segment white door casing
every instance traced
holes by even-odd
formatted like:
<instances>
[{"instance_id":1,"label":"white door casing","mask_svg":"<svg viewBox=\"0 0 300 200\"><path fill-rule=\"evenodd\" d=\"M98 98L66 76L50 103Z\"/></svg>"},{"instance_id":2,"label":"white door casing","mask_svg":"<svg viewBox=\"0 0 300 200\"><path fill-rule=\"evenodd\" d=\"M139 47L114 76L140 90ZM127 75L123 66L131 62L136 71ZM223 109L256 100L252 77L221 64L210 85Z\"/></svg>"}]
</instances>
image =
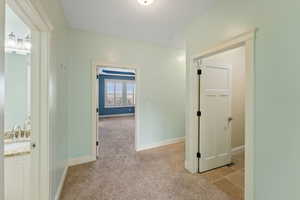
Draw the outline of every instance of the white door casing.
<instances>
[{"instance_id":1,"label":"white door casing","mask_svg":"<svg viewBox=\"0 0 300 200\"><path fill-rule=\"evenodd\" d=\"M0 0L0 199L4 199L4 148L4 143L3 139L4 131L4 87L5 89L4 80L4 45L5 25L5 2L4 0Z\"/></svg>"},{"instance_id":2,"label":"white door casing","mask_svg":"<svg viewBox=\"0 0 300 200\"><path fill-rule=\"evenodd\" d=\"M136 76L136 81L135 79L136 84L135 93L135 125L135 149L138 150L139 148L139 140L140 126L140 122L139 118L140 114L139 93L139 73L140 73L138 68L133 66L127 66L123 64L114 63L114 64L101 61L92 61L91 64L92 69L91 70L91 92L92 96L91 101L92 107L91 105L92 121L91 125L92 129L92 139L91 143L92 148L91 151L92 153L90 158L89 161L95 161L97 156L96 157L96 152L97 148L96 145L97 137L101 138L102 137L101 132L98 132L98 125L97 127L98 119L98 115L94 114L96 109L99 105L98 106L97 96L96 92L99 92L97 88L99 85L97 87L97 79L95 78L97 74L97 69L99 66L103 66L111 68L124 69L131 69L135 70Z\"/></svg>"},{"instance_id":3,"label":"white door casing","mask_svg":"<svg viewBox=\"0 0 300 200\"><path fill-rule=\"evenodd\" d=\"M98 70L97 69L97 74L96 89L95 93L96 93L97 106L96 119L96 144L97 142L96 149L96 155L97 159L99 157L100 143L99 138L100 140L99 135L99 115L100 111L99 104L99 88L100 78L98 74Z\"/></svg>"},{"instance_id":4,"label":"white door casing","mask_svg":"<svg viewBox=\"0 0 300 200\"><path fill-rule=\"evenodd\" d=\"M232 67L228 65L229 66L201 66L202 72L200 86L200 109L202 113L200 120L200 149L201 157L199 161L199 171L202 172L223 166L231 163L231 107L232 85L232 80L231 75L232 71Z\"/></svg>"}]
</instances>

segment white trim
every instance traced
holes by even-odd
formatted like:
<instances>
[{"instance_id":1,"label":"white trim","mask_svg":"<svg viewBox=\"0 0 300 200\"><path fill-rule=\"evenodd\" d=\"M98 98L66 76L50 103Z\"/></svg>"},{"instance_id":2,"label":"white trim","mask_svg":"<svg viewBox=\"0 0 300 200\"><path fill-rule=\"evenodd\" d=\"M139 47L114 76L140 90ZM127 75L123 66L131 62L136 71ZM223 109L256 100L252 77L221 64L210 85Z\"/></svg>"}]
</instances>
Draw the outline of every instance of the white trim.
<instances>
[{"instance_id":1,"label":"white trim","mask_svg":"<svg viewBox=\"0 0 300 200\"><path fill-rule=\"evenodd\" d=\"M199 54L193 55L192 57L193 59L202 58L208 57L230 49L232 49L245 45L245 42L250 40L254 40L256 31L257 30L255 27L255 29L248 31L237 36L233 37L228 40L224 41L213 47L203 51Z\"/></svg>"},{"instance_id":2,"label":"white trim","mask_svg":"<svg viewBox=\"0 0 300 200\"><path fill-rule=\"evenodd\" d=\"M92 138L91 153L93 157L97 156L96 152L97 146L96 148L97 132L98 132L97 127L97 121L98 119L96 114L95 113L97 107L98 107L96 90L97 84L96 75L98 74L97 69L99 67L103 67L101 66L120 69L131 69L135 70L136 75L135 80L136 83L135 100L135 149L139 149L139 140L140 128L139 111L140 113L139 96L140 92L139 91L140 86L139 85L140 81L139 76L139 69L136 67L131 66L127 66L120 64L109 64L99 61L92 61L91 64L92 69L91 70L91 92L92 96L91 101L91 108L92 120L91 124L92 130Z\"/></svg>"},{"instance_id":3,"label":"white trim","mask_svg":"<svg viewBox=\"0 0 300 200\"><path fill-rule=\"evenodd\" d=\"M5 195L4 194L4 136L4 106L5 92L4 94L5 88L5 73L4 75L5 68L4 70L5 62L4 63L5 55L5 51L4 47L5 41L5 0L0 0L0 199L3 200Z\"/></svg>"},{"instance_id":4,"label":"white trim","mask_svg":"<svg viewBox=\"0 0 300 200\"><path fill-rule=\"evenodd\" d=\"M55 195L55 200L59 200L61 195L61 194L64 184L67 174L68 170L68 166L66 166L63 172L63 174L60 180L59 187L58 185L57 191Z\"/></svg>"},{"instance_id":5,"label":"white trim","mask_svg":"<svg viewBox=\"0 0 300 200\"><path fill-rule=\"evenodd\" d=\"M117 114L113 115L115 114L111 115L101 115L98 117L103 118L118 117L135 116L135 114L133 113L128 113L126 114Z\"/></svg>"},{"instance_id":6,"label":"white trim","mask_svg":"<svg viewBox=\"0 0 300 200\"><path fill-rule=\"evenodd\" d=\"M233 154L245 151L245 146L243 145L241 146L240 146L233 148L232 149L231 153Z\"/></svg>"},{"instance_id":7,"label":"white trim","mask_svg":"<svg viewBox=\"0 0 300 200\"><path fill-rule=\"evenodd\" d=\"M81 157L80 157L69 159L68 164L69 167L77 165L85 164L86 163L93 162L97 160L95 156L83 156Z\"/></svg>"},{"instance_id":8,"label":"white trim","mask_svg":"<svg viewBox=\"0 0 300 200\"><path fill-rule=\"evenodd\" d=\"M180 137L178 138L170 139L166 140L156 143L148 145L143 146L137 149L136 151L142 151L156 148L161 147L172 144L180 143L185 141L185 137Z\"/></svg>"},{"instance_id":9,"label":"white trim","mask_svg":"<svg viewBox=\"0 0 300 200\"><path fill-rule=\"evenodd\" d=\"M96 78L98 74L97 70L97 66L92 62L91 75L91 79L90 77L91 83L91 112L92 118L91 125L92 131L91 142L91 155L95 157L97 157L97 146L96 146L98 130L97 124L98 118L98 114L96 111L97 107L98 109L97 101L99 97L98 90L97 78Z\"/></svg>"},{"instance_id":10,"label":"white trim","mask_svg":"<svg viewBox=\"0 0 300 200\"><path fill-rule=\"evenodd\" d=\"M254 47L256 28L232 38L204 51L199 54L190 56L190 62L187 71L189 72L187 77L188 91L187 95L188 97L186 121L186 149L187 153L186 158L186 169L193 173L196 173L198 162L196 157L197 149L197 126L197 120L194 112L197 110L198 104L195 98L197 95L197 77L195 63L198 67L201 64L201 59L232 49L242 46L245 46L246 68L246 87L245 110L245 181L245 200L254 200L254 187L253 183L254 175L254 146L253 142L255 125L254 120L254 107L255 101L254 91L255 87L254 60ZM193 62L197 60L200 60L200 62Z\"/></svg>"}]
</instances>

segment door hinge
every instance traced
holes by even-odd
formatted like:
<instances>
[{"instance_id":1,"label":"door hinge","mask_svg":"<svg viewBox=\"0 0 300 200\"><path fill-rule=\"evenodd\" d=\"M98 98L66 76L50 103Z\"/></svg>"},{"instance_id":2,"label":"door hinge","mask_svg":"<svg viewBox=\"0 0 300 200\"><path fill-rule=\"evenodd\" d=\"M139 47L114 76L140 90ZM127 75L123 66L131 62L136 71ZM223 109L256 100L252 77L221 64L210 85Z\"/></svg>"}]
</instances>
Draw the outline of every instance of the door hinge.
<instances>
[{"instance_id":1,"label":"door hinge","mask_svg":"<svg viewBox=\"0 0 300 200\"><path fill-rule=\"evenodd\" d=\"M96 141L96 146L99 146L99 141Z\"/></svg>"},{"instance_id":2,"label":"door hinge","mask_svg":"<svg viewBox=\"0 0 300 200\"><path fill-rule=\"evenodd\" d=\"M201 158L201 153L199 152L197 152L197 158Z\"/></svg>"},{"instance_id":3,"label":"door hinge","mask_svg":"<svg viewBox=\"0 0 300 200\"><path fill-rule=\"evenodd\" d=\"M96 108L96 112L99 113L99 108Z\"/></svg>"},{"instance_id":4,"label":"door hinge","mask_svg":"<svg viewBox=\"0 0 300 200\"><path fill-rule=\"evenodd\" d=\"M201 75L202 73L202 69L198 69L197 72L198 75Z\"/></svg>"},{"instance_id":5,"label":"door hinge","mask_svg":"<svg viewBox=\"0 0 300 200\"><path fill-rule=\"evenodd\" d=\"M202 114L201 111L197 111L197 115L199 118Z\"/></svg>"},{"instance_id":6,"label":"door hinge","mask_svg":"<svg viewBox=\"0 0 300 200\"><path fill-rule=\"evenodd\" d=\"M98 75L100 74L96 75L96 79L100 79L100 75Z\"/></svg>"}]
</instances>

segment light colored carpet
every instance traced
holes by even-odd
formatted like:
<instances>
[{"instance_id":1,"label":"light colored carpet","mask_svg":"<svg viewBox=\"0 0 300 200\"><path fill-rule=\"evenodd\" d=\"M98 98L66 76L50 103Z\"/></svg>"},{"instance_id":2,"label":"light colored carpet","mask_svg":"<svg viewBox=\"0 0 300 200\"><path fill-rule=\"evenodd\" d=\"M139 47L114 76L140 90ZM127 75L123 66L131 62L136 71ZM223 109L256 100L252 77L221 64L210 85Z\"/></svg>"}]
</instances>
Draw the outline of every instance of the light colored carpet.
<instances>
[{"instance_id":1,"label":"light colored carpet","mask_svg":"<svg viewBox=\"0 0 300 200\"><path fill-rule=\"evenodd\" d=\"M101 120L100 125L101 142L100 159L95 162L77 166L70 168L62 191L61 200L237 200L242 199L241 194L242 189L237 187L232 184L229 188L227 186L230 179L223 178L242 169L242 165L239 166L222 168L212 172L200 175L188 173L184 168L184 144L182 143L146 151L140 152L135 152L134 147L134 117L124 117L122 118L111 118ZM236 176L231 179L239 183Z\"/></svg>"}]
</instances>

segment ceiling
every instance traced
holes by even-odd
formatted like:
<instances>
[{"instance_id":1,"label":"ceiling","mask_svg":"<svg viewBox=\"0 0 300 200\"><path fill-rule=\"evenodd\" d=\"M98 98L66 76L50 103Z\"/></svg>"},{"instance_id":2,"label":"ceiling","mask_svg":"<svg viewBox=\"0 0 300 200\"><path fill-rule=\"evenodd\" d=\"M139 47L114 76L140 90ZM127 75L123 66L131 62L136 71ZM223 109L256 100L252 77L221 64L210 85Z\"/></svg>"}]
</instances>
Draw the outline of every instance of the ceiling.
<instances>
[{"instance_id":1,"label":"ceiling","mask_svg":"<svg viewBox=\"0 0 300 200\"><path fill-rule=\"evenodd\" d=\"M149 6L143 6L139 4L137 0L61 0L63 5L66 17L72 28L87 30L114 36L124 37L128 39L139 40L155 43L167 47L184 48L184 41L183 32L185 28L195 17L203 14L212 4L213 0L155 0L153 4Z\"/></svg>"}]
</instances>

